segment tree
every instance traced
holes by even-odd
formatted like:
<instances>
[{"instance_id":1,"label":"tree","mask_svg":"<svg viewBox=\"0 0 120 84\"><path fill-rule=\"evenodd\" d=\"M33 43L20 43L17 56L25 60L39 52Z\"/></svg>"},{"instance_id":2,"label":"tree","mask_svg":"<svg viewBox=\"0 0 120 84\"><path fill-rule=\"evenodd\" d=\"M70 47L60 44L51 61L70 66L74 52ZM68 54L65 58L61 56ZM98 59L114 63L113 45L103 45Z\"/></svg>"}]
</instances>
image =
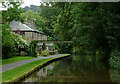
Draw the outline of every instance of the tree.
<instances>
[{"instance_id":1,"label":"tree","mask_svg":"<svg viewBox=\"0 0 120 84\"><path fill-rule=\"evenodd\" d=\"M29 55L33 57L37 57L37 41L36 40L32 40L29 47L30 47L28 53L29 51Z\"/></svg>"},{"instance_id":2,"label":"tree","mask_svg":"<svg viewBox=\"0 0 120 84\"><path fill-rule=\"evenodd\" d=\"M5 10L2 11L2 21L4 24L9 23L14 20L18 20L22 22L23 22L24 19L20 17L20 13L22 13L23 12L21 8L18 7L21 5L21 2L5 2L7 3L3 2L2 4L6 9L7 7L7 11Z\"/></svg>"},{"instance_id":3,"label":"tree","mask_svg":"<svg viewBox=\"0 0 120 84\"><path fill-rule=\"evenodd\" d=\"M96 54L96 52L100 52L98 53L104 52L104 56L106 57L103 57L108 59L110 54L112 50L116 48L118 49L120 48L119 43L119 37L120 37L118 32L119 32L119 13L120 15L119 7L120 9L119 3L69 3L71 2L65 3L61 3L57 2L59 3L55 3L55 5L58 11L57 22L55 25L55 30L57 34L59 34L62 40L71 40L74 42L74 46L73 46L78 52L82 52L86 50L90 54Z\"/></svg>"},{"instance_id":4,"label":"tree","mask_svg":"<svg viewBox=\"0 0 120 84\"><path fill-rule=\"evenodd\" d=\"M23 8L22 9L26 11L24 12L28 12L30 10L35 11L33 12L37 12L43 10L39 7L41 6L31 5L29 6L31 7L26 6Z\"/></svg>"},{"instance_id":5,"label":"tree","mask_svg":"<svg viewBox=\"0 0 120 84\"><path fill-rule=\"evenodd\" d=\"M49 37L53 37L54 39L54 33L53 35L54 29L54 24L55 24L57 19L56 14L57 16L57 11L55 7L49 6L52 4L50 3L46 3L48 2L44 3L40 3L43 4L41 6L42 10L39 12L41 17L45 19L46 21L45 20L45 24L42 28L42 31L48 35ZM44 5L45 4L47 5Z\"/></svg>"},{"instance_id":6,"label":"tree","mask_svg":"<svg viewBox=\"0 0 120 84\"><path fill-rule=\"evenodd\" d=\"M27 46L26 42L24 42L22 38L18 35L12 33L10 25L9 25L11 21L16 20L22 21L23 23L23 18L20 17L20 13L22 13L21 9L19 9L19 7L21 3L17 2L10 2L4 3L3 1L3 6L7 8L7 9L6 11L2 11L2 21L3 19L2 26L2 53L3 57L2 58L4 59L12 57L16 55L16 53L21 49L26 47L24 46Z\"/></svg>"}]
</instances>

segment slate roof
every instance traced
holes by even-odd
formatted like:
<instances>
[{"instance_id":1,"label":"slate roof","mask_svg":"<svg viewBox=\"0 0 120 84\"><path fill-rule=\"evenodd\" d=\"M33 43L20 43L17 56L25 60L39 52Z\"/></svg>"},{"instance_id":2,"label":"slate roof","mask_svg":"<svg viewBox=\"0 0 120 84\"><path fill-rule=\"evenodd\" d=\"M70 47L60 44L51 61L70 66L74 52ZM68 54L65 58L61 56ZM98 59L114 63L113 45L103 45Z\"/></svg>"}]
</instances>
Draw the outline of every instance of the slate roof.
<instances>
[{"instance_id":1,"label":"slate roof","mask_svg":"<svg viewBox=\"0 0 120 84\"><path fill-rule=\"evenodd\" d=\"M10 25L13 31L14 30L27 31L36 31L34 30L28 26L24 24L21 24L23 23L16 21L14 21L10 23Z\"/></svg>"},{"instance_id":2,"label":"slate roof","mask_svg":"<svg viewBox=\"0 0 120 84\"><path fill-rule=\"evenodd\" d=\"M20 22L16 21L12 21L10 24L10 28L11 26L12 30L17 31L15 30L26 31L37 32L43 34L45 34L43 32L36 30L38 29L32 28L29 26Z\"/></svg>"}]
</instances>

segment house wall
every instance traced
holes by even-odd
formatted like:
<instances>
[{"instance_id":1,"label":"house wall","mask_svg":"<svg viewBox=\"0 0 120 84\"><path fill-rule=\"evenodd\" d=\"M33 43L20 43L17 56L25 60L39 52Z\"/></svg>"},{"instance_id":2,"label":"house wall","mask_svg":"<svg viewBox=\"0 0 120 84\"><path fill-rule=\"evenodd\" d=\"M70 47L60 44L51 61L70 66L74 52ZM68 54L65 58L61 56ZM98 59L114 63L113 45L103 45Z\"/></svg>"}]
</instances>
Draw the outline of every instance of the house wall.
<instances>
[{"instance_id":1,"label":"house wall","mask_svg":"<svg viewBox=\"0 0 120 84\"><path fill-rule=\"evenodd\" d=\"M32 32L33 38L32 40L36 40L36 33L34 32Z\"/></svg>"},{"instance_id":2,"label":"house wall","mask_svg":"<svg viewBox=\"0 0 120 84\"><path fill-rule=\"evenodd\" d=\"M39 33L37 33L37 40L39 40Z\"/></svg>"},{"instance_id":3,"label":"house wall","mask_svg":"<svg viewBox=\"0 0 120 84\"><path fill-rule=\"evenodd\" d=\"M43 34L41 34L41 39L39 40L43 40Z\"/></svg>"},{"instance_id":4,"label":"house wall","mask_svg":"<svg viewBox=\"0 0 120 84\"><path fill-rule=\"evenodd\" d=\"M39 32L39 36L38 39L41 40L41 34Z\"/></svg>"},{"instance_id":5,"label":"house wall","mask_svg":"<svg viewBox=\"0 0 120 84\"><path fill-rule=\"evenodd\" d=\"M24 36L23 37L27 40L29 41L34 40L47 40L47 36L36 32L24 32Z\"/></svg>"},{"instance_id":6,"label":"house wall","mask_svg":"<svg viewBox=\"0 0 120 84\"><path fill-rule=\"evenodd\" d=\"M43 40L43 34L38 33L40 34L39 35L38 40Z\"/></svg>"},{"instance_id":7,"label":"house wall","mask_svg":"<svg viewBox=\"0 0 120 84\"><path fill-rule=\"evenodd\" d=\"M47 36L45 34L45 40L47 40Z\"/></svg>"},{"instance_id":8,"label":"house wall","mask_svg":"<svg viewBox=\"0 0 120 84\"><path fill-rule=\"evenodd\" d=\"M32 39L32 32L25 32L25 36L24 37L29 41L33 40Z\"/></svg>"},{"instance_id":9,"label":"house wall","mask_svg":"<svg viewBox=\"0 0 120 84\"><path fill-rule=\"evenodd\" d=\"M47 40L47 36L45 35L43 35L43 40Z\"/></svg>"},{"instance_id":10,"label":"house wall","mask_svg":"<svg viewBox=\"0 0 120 84\"><path fill-rule=\"evenodd\" d=\"M37 40L37 33L35 31L35 40Z\"/></svg>"}]
</instances>

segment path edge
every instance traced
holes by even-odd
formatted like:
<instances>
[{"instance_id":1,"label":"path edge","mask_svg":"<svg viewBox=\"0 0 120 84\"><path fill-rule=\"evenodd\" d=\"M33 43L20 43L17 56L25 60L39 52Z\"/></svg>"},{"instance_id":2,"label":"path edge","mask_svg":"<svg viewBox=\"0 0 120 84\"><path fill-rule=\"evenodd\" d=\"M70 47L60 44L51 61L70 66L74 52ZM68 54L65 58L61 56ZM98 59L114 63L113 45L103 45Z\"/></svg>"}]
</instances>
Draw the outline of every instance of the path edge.
<instances>
[{"instance_id":1,"label":"path edge","mask_svg":"<svg viewBox=\"0 0 120 84\"><path fill-rule=\"evenodd\" d=\"M24 81L24 79L25 79L31 75L38 70L39 70L44 67L51 63L52 63L63 58L65 58L71 55L72 54L64 54L66 55L62 55L51 59L47 61L46 61L33 69L20 77L15 79L8 82L1 82L4 84L4 83L7 84L12 84L16 82L20 82L19 83L22 81Z\"/></svg>"}]
</instances>

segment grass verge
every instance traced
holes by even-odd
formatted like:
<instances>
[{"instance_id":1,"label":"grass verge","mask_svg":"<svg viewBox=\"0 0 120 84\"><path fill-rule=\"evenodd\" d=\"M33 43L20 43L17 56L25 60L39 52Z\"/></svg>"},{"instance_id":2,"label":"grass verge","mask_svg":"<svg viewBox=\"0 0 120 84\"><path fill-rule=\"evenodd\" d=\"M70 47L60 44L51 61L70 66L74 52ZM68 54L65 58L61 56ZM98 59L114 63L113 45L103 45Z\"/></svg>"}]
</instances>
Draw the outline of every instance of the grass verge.
<instances>
[{"instance_id":1,"label":"grass verge","mask_svg":"<svg viewBox=\"0 0 120 84\"><path fill-rule=\"evenodd\" d=\"M38 67L41 66L49 61L53 59L55 59L63 57L70 55L71 54L64 54L66 55L62 55L58 57L53 58L49 58L35 61L21 66L11 70L4 72L1 74L0 75L2 75L2 82L13 82L21 77L26 75L33 70Z\"/></svg>"},{"instance_id":2,"label":"grass verge","mask_svg":"<svg viewBox=\"0 0 120 84\"><path fill-rule=\"evenodd\" d=\"M34 59L36 57L24 56L18 56L20 57L15 57L7 59L2 60L2 65L11 63L19 61L24 60Z\"/></svg>"}]
</instances>

